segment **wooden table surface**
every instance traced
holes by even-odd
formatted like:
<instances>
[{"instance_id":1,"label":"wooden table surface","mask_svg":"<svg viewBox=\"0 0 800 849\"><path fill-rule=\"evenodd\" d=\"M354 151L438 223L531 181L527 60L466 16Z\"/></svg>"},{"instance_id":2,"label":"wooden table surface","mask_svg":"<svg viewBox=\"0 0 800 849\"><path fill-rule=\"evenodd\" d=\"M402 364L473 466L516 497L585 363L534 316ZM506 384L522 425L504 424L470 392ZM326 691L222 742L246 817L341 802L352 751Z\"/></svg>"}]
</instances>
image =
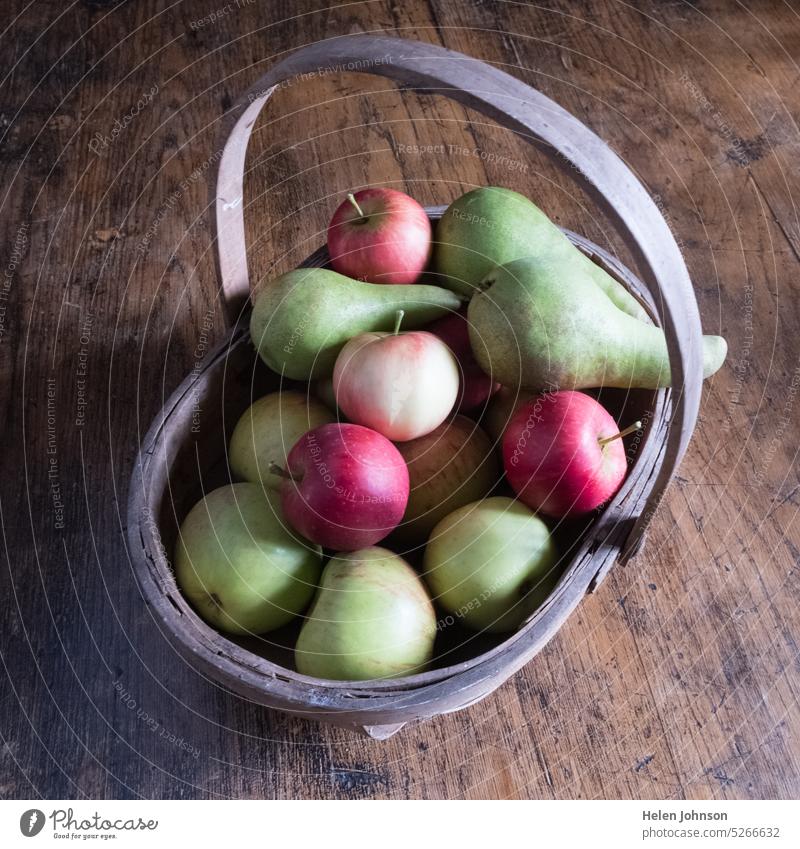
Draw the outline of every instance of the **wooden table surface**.
<instances>
[{"instance_id":1,"label":"wooden table surface","mask_svg":"<svg viewBox=\"0 0 800 849\"><path fill-rule=\"evenodd\" d=\"M3 442L0 472L4 566L0 573L2 676L0 683L0 797L336 797L732 798L795 797L800 793L800 605L800 483L795 462L800 421L800 229L794 195L800 146L800 10L790 2L472 2L409 0L321 4L307 0L10 2L2 38L0 359ZM613 572L537 658L493 696L463 712L409 728L385 743L273 713L229 694L197 674L168 647L140 598L123 534L128 480L140 437L170 392L226 329L214 276L206 191L216 122L235 97L283 54L323 37L370 31L429 41L480 57L542 90L594 129L623 157L656 198L682 247L696 290L705 330L727 336L731 355L721 372L707 383L695 440L636 560ZM370 183L403 187L424 203L445 203L474 185L504 185L526 192L555 219L625 256L618 237L586 198L542 156L505 131L447 101L398 92L386 81L353 73L298 82L281 89L254 133L246 201L251 265L258 278L290 267L322 242L325 224L344 191Z\"/></svg>"}]
</instances>

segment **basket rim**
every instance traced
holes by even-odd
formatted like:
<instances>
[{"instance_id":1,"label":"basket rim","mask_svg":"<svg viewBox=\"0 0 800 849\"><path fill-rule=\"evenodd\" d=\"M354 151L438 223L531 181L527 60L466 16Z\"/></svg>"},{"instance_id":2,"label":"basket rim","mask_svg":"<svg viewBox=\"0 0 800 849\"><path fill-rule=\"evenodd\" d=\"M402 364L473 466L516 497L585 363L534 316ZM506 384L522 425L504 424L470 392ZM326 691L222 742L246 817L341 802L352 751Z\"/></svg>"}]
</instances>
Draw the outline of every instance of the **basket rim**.
<instances>
[{"instance_id":1,"label":"basket rim","mask_svg":"<svg viewBox=\"0 0 800 849\"><path fill-rule=\"evenodd\" d=\"M403 710L398 697L430 694L428 715L444 712L434 705L445 694L432 692L470 674L463 697L474 701L487 694L522 666L559 630L589 588L596 575L605 573L616 560L628 535L621 526L645 502L660 464L661 448L653 443L664 430L670 391L665 389L653 391L652 427L647 430L621 488L586 532L548 598L519 628L490 649L458 663L398 678L361 681L338 681L310 677L280 665L239 645L201 619L178 589L172 567L165 554L147 485L171 416L181 407L202 375L221 367L225 375L230 353L237 346L250 344L249 333L241 320L210 353L202 369L184 379L154 418L137 455L128 493L128 535L136 578L148 607L155 608L160 629L191 664L208 672L210 677L239 691L243 685L258 702L258 695L273 697L264 702L297 713L331 711L333 715L350 712L363 718L365 709L370 711L370 721L374 721L373 707L394 722ZM574 244L609 271L641 301L652 318L655 312L646 286L623 263L586 238L561 228ZM324 246L312 254L303 265L322 265L328 258ZM432 220L439 217L446 206L425 207ZM192 629L173 627L188 613ZM454 710L471 703L462 699L448 708ZM415 700L411 714L418 715L422 706ZM487 691L483 685L488 679L492 685ZM495 668L503 658L503 670ZM296 689L285 693L286 685Z\"/></svg>"}]
</instances>

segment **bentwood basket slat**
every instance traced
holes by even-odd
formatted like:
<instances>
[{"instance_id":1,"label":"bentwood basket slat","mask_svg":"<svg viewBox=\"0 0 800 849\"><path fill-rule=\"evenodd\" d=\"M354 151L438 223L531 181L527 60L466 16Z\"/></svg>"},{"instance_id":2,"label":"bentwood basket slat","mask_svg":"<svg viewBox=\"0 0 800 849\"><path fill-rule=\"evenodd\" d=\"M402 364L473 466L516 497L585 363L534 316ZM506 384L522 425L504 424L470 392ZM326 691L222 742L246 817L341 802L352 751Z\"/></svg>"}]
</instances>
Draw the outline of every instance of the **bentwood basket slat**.
<instances>
[{"instance_id":1,"label":"bentwood basket slat","mask_svg":"<svg viewBox=\"0 0 800 849\"><path fill-rule=\"evenodd\" d=\"M633 555L687 446L696 421L702 382L700 321L690 280L679 250L660 211L630 170L596 135L552 101L510 75L469 57L429 44L384 37L350 36L325 41L300 49L273 67L224 116L211 199L220 283L232 326L225 341L174 392L142 441L129 493L128 532L133 562L144 598L164 633L186 660L210 679L250 699L276 709L365 730L374 737L387 737L408 722L461 709L488 695L543 648L588 591L592 591L615 562ZM624 484L616 496L574 541L564 573L548 601L512 635L470 639L461 646L438 645L434 668L424 673L388 681L337 682L314 679L293 671L290 630L261 638L232 639L214 630L197 616L177 588L169 560L181 520L203 493L228 481L226 444L237 418L256 397L278 388L280 379L259 362L247 331L250 288L245 241L243 189L247 143L258 115L278 85L294 76L339 70L360 71L384 76L421 93L448 96L486 115L532 143L539 143L582 184L613 218L642 271L641 278L586 239L567 231L569 238L637 296L667 336L673 390L614 390L603 395L604 404L647 423ZM323 248L307 260L308 265L324 265L328 256ZM427 210L433 220L441 216L443 206Z\"/></svg>"}]
</instances>

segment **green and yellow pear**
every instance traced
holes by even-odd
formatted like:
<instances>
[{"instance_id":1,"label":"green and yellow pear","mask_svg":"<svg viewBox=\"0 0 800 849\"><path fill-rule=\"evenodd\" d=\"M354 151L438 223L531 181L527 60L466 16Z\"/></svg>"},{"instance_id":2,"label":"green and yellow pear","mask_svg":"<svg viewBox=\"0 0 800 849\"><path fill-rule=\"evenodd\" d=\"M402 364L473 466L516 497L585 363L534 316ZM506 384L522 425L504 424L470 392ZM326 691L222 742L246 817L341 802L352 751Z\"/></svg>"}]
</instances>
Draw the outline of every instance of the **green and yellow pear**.
<instances>
[{"instance_id":1,"label":"green and yellow pear","mask_svg":"<svg viewBox=\"0 0 800 849\"><path fill-rule=\"evenodd\" d=\"M531 200L516 192L502 187L482 187L464 194L449 206L437 224L435 238L434 267L442 284L467 297L471 297L479 284L493 268L523 257L546 259L560 267L564 285L568 285L576 270L583 270L620 309L637 318L646 319L646 313L637 300L619 283L573 245L560 229Z\"/></svg>"},{"instance_id":2,"label":"green and yellow pear","mask_svg":"<svg viewBox=\"0 0 800 849\"><path fill-rule=\"evenodd\" d=\"M321 548L296 536L282 519L278 498L254 483L239 483L221 487L211 492L192 508L180 528L175 557L175 574L178 585L200 616L219 630L234 634L259 634L273 630L287 623L306 609L314 594L322 567Z\"/></svg>"},{"instance_id":3,"label":"green and yellow pear","mask_svg":"<svg viewBox=\"0 0 800 849\"><path fill-rule=\"evenodd\" d=\"M319 426L336 420L335 414L321 401L309 393L288 391L270 393L256 401L240 416L231 438L229 454L230 467L235 476L244 480L261 485L278 492L281 486L282 478L270 472L270 464L274 463L285 469L287 465L287 455L301 436Z\"/></svg>"},{"instance_id":4,"label":"green and yellow pear","mask_svg":"<svg viewBox=\"0 0 800 849\"><path fill-rule=\"evenodd\" d=\"M566 278L560 261L527 256L494 269L481 284L481 291L472 298L468 310L469 330L475 356L480 366L504 385L551 391L600 387L639 388L654 389L671 385L667 346L663 331L622 311L594 282L584 270L576 268ZM726 340L718 336L703 336L704 377L710 376L721 367L727 352Z\"/></svg>"},{"instance_id":5,"label":"green and yellow pear","mask_svg":"<svg viewBox=\"0 0 800 849\"><path fill-rule=\"evenodd\" d=\"M264 362L274 371L288 378L306 380L331 377L338 354L346 342L358 334L374 331L388 331L393 329L398 311L404 312L404 329L415 329L461 306L461 299L449 290L429 285L386 285L361 282L323 268L300 268L282 275L266 285L256 298L250 322L251 338Z\"/></svg>"},{"instance_id":6,"label":"green and yellow pear","mask_svg":"<svg viewBox=\"0 0 800 849\"><path fill-rule=\"evenodd\" d=\"M325 567L316 598L303 626L295 648L295 661L298 672L313 677L336 680L364 680L393 678L423 671L431 660L436 632L436 620L433 606L419 577L401 557L382 547L370 547L351 553L335 555Z\"/></svg>"},{"instance_id":7,"label":"green and yellow pear","mask_svg":"<svg viewBox=\"0 0 800 849\"><path fill-rule=\"evenodd\" d=\"M454 618L472 630L503 633L514 630L541 605L553 589L558 578L558 554L547 525L522 503L514 499L497 496L460 508L441 521L432 532L424 557L425 579L434 600Z\"/></svg>"}]
</instances>

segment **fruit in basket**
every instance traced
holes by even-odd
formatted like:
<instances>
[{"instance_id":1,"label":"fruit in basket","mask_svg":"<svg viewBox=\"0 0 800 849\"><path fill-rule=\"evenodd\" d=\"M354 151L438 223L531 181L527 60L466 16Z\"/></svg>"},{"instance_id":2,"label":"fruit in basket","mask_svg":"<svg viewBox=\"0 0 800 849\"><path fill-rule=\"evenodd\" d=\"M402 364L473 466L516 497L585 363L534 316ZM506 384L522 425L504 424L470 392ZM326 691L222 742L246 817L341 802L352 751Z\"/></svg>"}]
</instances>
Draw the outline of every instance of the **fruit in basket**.
<instances>
[{"instance_id":1,"label":"fruit in basket","mask_svg":"<svg viewBox=\"0 0 800 849\"><path fill-rule=\"evenodd\" d=\"M502 437L515 412L532 397L533 393L528 390L517 390L502 385L499 390L492 396L480 421L481 426L492 439L499 445L502 441Z\"/></svg>"},{"instance_id":2,"label":"fruit in basket","mask_svg":"<svg viewBox=\"0 0 800 849\"><path fill-rule=\"evenodd\" d=\"M344 346L336 361L333 382L337 404L348 419L371 428L394 441L407 441L427 434L440 425L451 412L459 391L459 368L451 351L439 338L425 331L398 332L403 313L399 311L393 333L373 332L357 335Z\"/></svg>"},{"instance_id":3,"label":"fruit in basket","mask_svg":"<svg viewBox=\"0 0 800 849\"><path fill-rule=\"evenodd\" d=\"M621 433L613 418L598 401L583 393L569 390L536 396L516 412L504 435L502 449L507 479L521 501L537 512L558 518L585 514L600 506L615 494L625 477L627 466L625 449L621 437L641 427L638 421Z\"/></svg>"},{"instance_id":4,"label":"fruit in basket","mask_svg":"<svg viewBox=\"0 0 800 849\"><path fill-rule=\"evenodd\" d=\"M509 189L497 187L482 187L466 193L451 204L437 224L434 260L434 268L441 277L442 284L468 297L472 295L493 268L524 257L546 260L559 268L562 285L569 286L574 273L584 272L622 311L637 318L646 319L646 313L640 304L623 286L573 245L564 233L529 199Z\"/></svg>"},{"instance_id":5,"label":"fruit in basket","mask_svg":"<svg viewBox=\"0 0 800 849\"><path fill-rule=\"evenodd\" d=\"M501 386L481 369L474 357L470 340L466 313L463 309L460 313L452 313L428 325L425 329L440 338L450 348L458 363L461 374L460 389L456 408L465 413L483 405L491 395Z\"/></svg>"},{"instance_id":6,"label":"fruit in basket","mask_svg":"<svg viewBox=\"0 0 800 849\"><path fill-rule=\"evenodd\" d=\"M436 627L435 612L424 586L412 568L399 556L384 548L371 547L358 551L334 556L325 567L316 598L303 626L295 648L296 667L302 674L333 680L364 680L399 677L423 671L432 658Z\"/></svg>"},{"instance_id":7,"label":"fruit in basket","mask_svg":"<svg viewBox=\"0 0 800 849\"><path fill-rule=\"evenodd\" d=\"M276 490L280 489L280 479L270 472L270 463L276 463L285 467L288 453L303 434L319 425L335 421L335 415L320 401L305 392L285 391L270 394L255 401L241 416L231 437L229 459L231 471L239 478Z\"/></svg>"},{"instance_id":8,"label":"fruit in basket","mask_svg":"<svg viewBox=\"0 0 800 849\"><path fill-rule=\"evenodd\" d=\"M279 628L304 611L313 597L321 571L322 555L319 547L297 537L282 519L277 498L254 483L239 483L215 489L193 507L181 525L175 556L175 575L179 587L203 619L220 630L236 634L259 634Z\"/></svg>"},{"instance_id":9,"label":"fruit in basket","mask_svg":"<svg viewBox=\"0 0 800 849\"><path fill-rule=\"evenodd\" d=\"M578 268L566 275L562 263L525 257L494 269L483 282L484 290L475 295L469 305L470 332L476 358L485 372L495 375L502 384L540 390L548 388L573 389L596 387L644 388L653 389L670 385L670 371L666 341L662 329L633 318L621 310L597 287L586 273ZM704 377L708 377L720 368L726 356L727 344L721 336L703 336Z\"/></svg>"},{"instance_id":10,"label":"fruit in basket","mask_svg":"<svg viewBox=\"0 0 800 849\"><path fill-rule=\"evenodd\" d=\"M499 467L491 442L484 432L470 419L459 415L423 437L397 445L408 466L410 483L410 494L403 520L392 538L405 547L423 544L439 521L457 508L485 497L497 482L499 477Z\"/></svg>"},{"instance_id":11,"label":"fruit in basket","mask_svg":"<svg viewBox=\"0 0 800 849\"><path fill-rule=\"evenodd\" d=\"M547 525L523 504L507 497L494 497L457 509L435 527L425 552L424 577L432 596L453 618L471 629L496 633L514 630L541 605L553 589L559 575L557 551Z\"/></svg>"},{"instance_id":12,"label":"fruit in basket","mask_svg":"<svg viewBox=\"0 0 800 849\"><path fill-rule=\"evenodd\" d=\"M427 285L389 286L360 282L323 268L300 268L282 275L266 285L256 297L250 323L251 338L261 357L270 368L287 378L306 380L330 377L337 355L346 342L356 334L371 331L387 331L393 327L398 309L405 312L405 327L420 327L460 306L461 300L449 290Z\"/></svg>"},{"instance_id":13,"label":"fruit in basket","mask_svg":"<svg viewBox=\"0 0 800 849\"><path fill-rule=\"evenodd\" d=\"M426 212L418 202L403 192L387 188L368 188L348 196L335 212L329 226L327 238L332 267L338 272L352 278L378 284L413 284L421 275L429 261L432 245L432 227Z\"/></svg>"},{"instance_id":14,"label":"fruit in basket","mask_svg":"<svg viewBox=\"0 0 800 849\"><path fill-rule=\"evenodd\" d=\"M321 426L302 436L290 451L285 469L274 467L274 472L282 477L281 494L284 515L293 528L304 537L323 546L342 551L352 551L375 544L389 534L401 520L408 500L409 478L405 461L391 442L376 431L356 424L333 423Z\"/></svg>"}]
</instances>

